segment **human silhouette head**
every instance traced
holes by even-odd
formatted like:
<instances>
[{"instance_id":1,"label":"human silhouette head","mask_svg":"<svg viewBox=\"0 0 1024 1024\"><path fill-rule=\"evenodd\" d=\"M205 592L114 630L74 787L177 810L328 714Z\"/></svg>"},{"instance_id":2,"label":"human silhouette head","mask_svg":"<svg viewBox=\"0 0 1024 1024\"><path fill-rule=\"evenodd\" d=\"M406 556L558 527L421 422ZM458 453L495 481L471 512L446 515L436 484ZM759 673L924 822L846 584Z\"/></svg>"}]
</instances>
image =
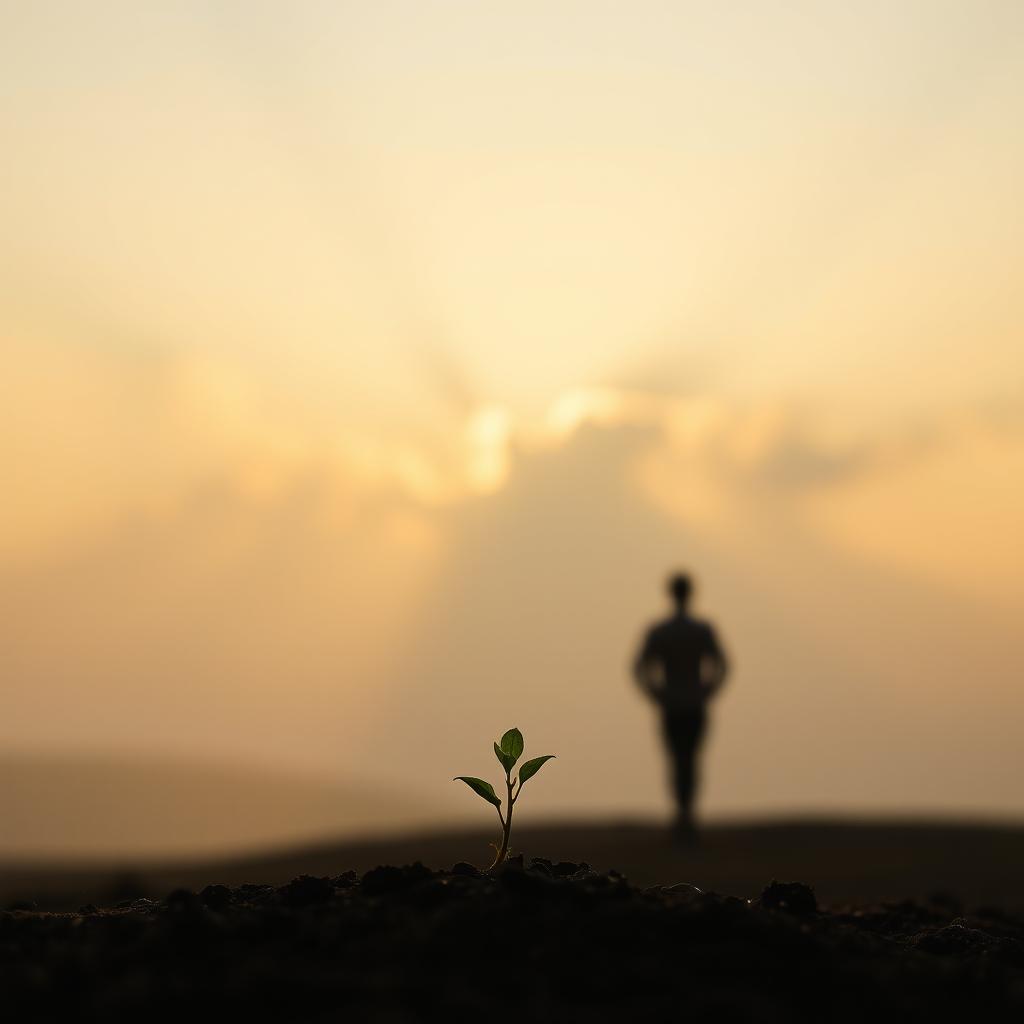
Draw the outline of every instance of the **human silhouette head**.
<instances>
[{"instance_id":1,"label":"human silhouette head","mask_svg":"<svg viewBox=\"0 0 1024 1024\"><path fill-rule=\"evenodd\" d=\"M688 605L693 589L693 583L691 577L684 573L675 573L668 579L668 591L679 610L685 610Z\"/></svg>"}]
</instances>

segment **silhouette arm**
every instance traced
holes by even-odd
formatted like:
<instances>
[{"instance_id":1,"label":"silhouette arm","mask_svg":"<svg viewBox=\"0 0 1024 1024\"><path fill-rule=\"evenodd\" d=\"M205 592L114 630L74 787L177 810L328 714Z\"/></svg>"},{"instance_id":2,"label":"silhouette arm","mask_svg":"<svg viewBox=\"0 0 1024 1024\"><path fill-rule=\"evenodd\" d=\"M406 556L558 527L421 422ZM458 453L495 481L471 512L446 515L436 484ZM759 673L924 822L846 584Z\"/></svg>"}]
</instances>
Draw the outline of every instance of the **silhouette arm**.
<instances>
[{"instance_id":1,"label":"silhouette arm","mask_svg":"<svg viewBox=\"0 0 1024 1024\"><path fill-rule=\"evenodd\" d=\"M713 695L723 686L729 671L729 663L714 630L709 627L707 637L707 648L704 659L704 684L709 692L709 696Z\"/></svg>"},{"instance_id":2,"label":"silhouette arm","mask_svg":"<svg viewBox=\"0 0 1024 1024\"><path fill-rule=\"evenodd\" d=\"M652 634L648 633L633 663L632 674L641 691L650 698L657 699L660 691L660 661L654 649Z\"/></svg>"}]
</instances>

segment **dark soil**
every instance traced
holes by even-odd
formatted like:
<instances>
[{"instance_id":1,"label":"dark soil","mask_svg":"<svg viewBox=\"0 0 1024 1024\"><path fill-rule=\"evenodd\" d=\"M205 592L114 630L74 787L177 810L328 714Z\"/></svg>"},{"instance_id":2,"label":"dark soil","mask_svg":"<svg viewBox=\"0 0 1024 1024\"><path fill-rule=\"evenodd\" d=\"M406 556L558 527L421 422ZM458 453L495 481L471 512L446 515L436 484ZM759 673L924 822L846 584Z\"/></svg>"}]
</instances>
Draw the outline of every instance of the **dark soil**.
<instances>
[{"instance_id":1,"label":"dark soil","mask_svg":"<svg viewBox=\"0 0 1024 1024\"><path fill-rule=\"evenodd\" d=\"M970 913L910 902L859 908L821 909L807 885L772 883L751 900L719 896L686 885L638 889L616 873L598 874L581 864L533 860L526 869L515 862L492 878L465 864L437 873L417 864L325 878L302 876L282 887L209 885L199 893L179 889L160 901L140 899L109 908L83 907L77 914L11 910L0 915L0 989L8 1020L418 1021L423 1020L612 1021L862 1021L868 1016L913 1020L956 1015L965 1020L1024 1019L1024 920L989 908Z\"/></svg>"},{"instance_id":2,"label":"dark soil","mask_svg":"<svg viewBox=\"0 0 1024 1024\"><path fill-rule=\"evenodd\" d=\"M995 905L1024 911L1024 829L1018 825L887 820L837 821L808 819L714 824L702 829L699 843L679 846L660 823L606 821L527 824L515 832L516 851L563 861L586 860L600 868L615 867L640 887L684 881L718 893L751 896L771 878L801 879L812 883L821 902L829 905L931 900L940 892L948 903L969 906ZM70 861L39 860L0 861L0 908L19 901L35 903L40 910L66 911L91 902L101 907L140 897L159 899L175 888L200 890L212 879L234 887L255 879L278 887L298 875L334 876L342 865L361 874L379 864L421 862L432 866L452 864L474 851L483 853L494 838L489 823L478 828L384 836L247 852L215 859Z\"/></svg>"}]
</instances>

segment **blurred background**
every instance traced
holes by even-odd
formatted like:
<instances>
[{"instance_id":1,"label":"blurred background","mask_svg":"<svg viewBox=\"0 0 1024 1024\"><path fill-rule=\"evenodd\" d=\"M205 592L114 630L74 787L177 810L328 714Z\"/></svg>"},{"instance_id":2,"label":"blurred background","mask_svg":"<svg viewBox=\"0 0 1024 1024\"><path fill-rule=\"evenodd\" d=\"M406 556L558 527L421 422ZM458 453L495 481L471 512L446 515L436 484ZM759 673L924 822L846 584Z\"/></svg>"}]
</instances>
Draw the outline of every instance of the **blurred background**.
<instances>
[{"instance_id":1,"label":"blurred background","mask_svg":"<svg viewBox=\"0 0 1024 1024\"><path fill-rule=\"evenodd\" d=\"M557 753L522 807L534 821L667 818L670 805L655 720L626 673L643 628L664 611L663 578L676 567L696 574L698 611L714 618L735 667L709 736L703 809L712 820L810 813L1021 820L1024 521L1024 203L1024 6L1011 0L848 2L320 2L7 0L0 13L0 222L0 463L0 858L189 856L480 821L486 810L452 775L498 776L490 741L513 724L525 733L527 755Z\"/></svg>"}]
</instances>

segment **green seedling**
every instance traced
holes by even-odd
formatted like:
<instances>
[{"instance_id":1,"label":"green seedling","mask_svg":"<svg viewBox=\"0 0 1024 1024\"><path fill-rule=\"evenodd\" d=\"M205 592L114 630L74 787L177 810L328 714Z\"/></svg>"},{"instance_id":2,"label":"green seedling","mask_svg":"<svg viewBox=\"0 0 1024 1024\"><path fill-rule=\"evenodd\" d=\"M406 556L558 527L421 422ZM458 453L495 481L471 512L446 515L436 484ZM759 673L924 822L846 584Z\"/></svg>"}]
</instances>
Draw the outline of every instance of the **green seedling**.
<instances>
[{"instance_id":1,"label":"green seedling","mask_svg":"<svg viewBox=\"0 0 1024 1024\"><path fill-rule=\"evenodd\" d=\"M501 845L495 844L496 856L489 871L503 863L508 855L513 809L521 794L523 785L538 772L544 763L556 755L545 755L528 760L519 767L516 781L512 780L512 772L524 749L524 741L520 730L513 728L504 733L499 742L494 743L494 752L505 773L507 793L507 805L504 817L501 809L502 803L491 784L481 779L473 777L457 777L452 781L463 781L478 795L496 808L502 828Z\"/></svg>"}]
</instances>

